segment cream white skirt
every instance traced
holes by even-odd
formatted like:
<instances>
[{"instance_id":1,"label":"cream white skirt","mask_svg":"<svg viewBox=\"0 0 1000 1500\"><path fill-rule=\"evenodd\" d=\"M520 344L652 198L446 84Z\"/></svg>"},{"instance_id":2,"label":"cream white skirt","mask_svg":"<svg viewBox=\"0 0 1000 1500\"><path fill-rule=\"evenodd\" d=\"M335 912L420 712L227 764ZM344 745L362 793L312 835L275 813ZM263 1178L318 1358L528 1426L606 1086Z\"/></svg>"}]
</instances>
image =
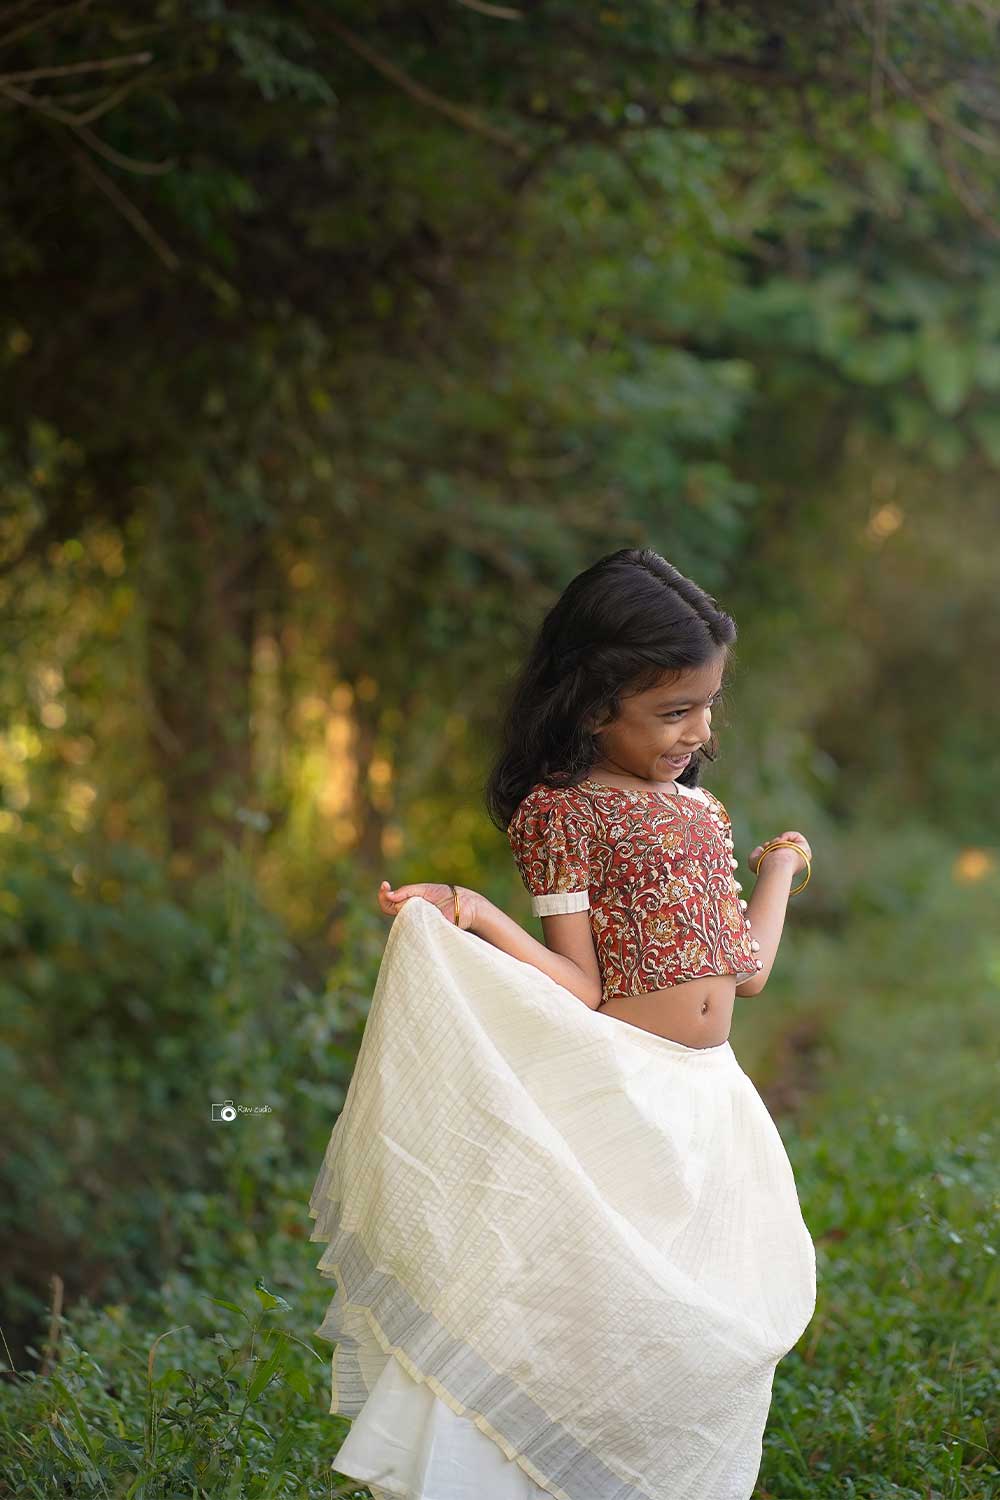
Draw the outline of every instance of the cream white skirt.
<instances>
[{"instance_id":1,"label":"cream white skirt","mask_svg":"<svg viewBox=\"0 0 1000 1500\"><path fill-rule=\"evenodd\" d=\"M327 1243L316 1268L337 1286L317 1335L333 1343L331 1410L353 1420L331 1466L382 1494L419 1500L734 1500L749 1500L757 1477L776 1364L801 1337L816 1307L816 1256L781 1136L728 1042L702 1050L661 1038L590 1008L538 970L453 925L430 902L411 897L393 920L351 1082L310 1199L311 1239Z\"/></svg>"}]
</instances>

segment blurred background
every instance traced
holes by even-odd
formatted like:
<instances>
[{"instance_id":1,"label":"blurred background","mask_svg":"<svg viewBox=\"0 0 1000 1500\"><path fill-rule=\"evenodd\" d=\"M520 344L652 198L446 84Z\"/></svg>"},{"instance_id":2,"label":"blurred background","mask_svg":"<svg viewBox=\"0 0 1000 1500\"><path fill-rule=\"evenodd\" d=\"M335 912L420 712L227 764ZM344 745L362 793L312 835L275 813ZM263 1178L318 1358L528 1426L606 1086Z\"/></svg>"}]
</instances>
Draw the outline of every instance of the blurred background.
<instances>
[{"instance_id":1,"label":"blurred background","mask_svg":"<svg viewBox=\"0 0 1000 1500\"><path fill-rule=\"evenodd\" d=\"M998 880L997 565L1000 436L1000 6L981 0L838 0L831 4L345 3L0 4L0 257L5 287L0 340L0 1072L5 1108L0 1266L0 1495L364 1495L329 1466L347 1423L329 1413L329 1346L311 1338L332 1291L316 1272L306 1200L349 1080L388 927L374 899L378 881L453 880L479 890L542 936L481 794L508 682L544 612L575 573L618 546L652 546L717 597L741 631L710 784L732 813L739 857L786 826L804 831L815 853L810 887L793 901L767 992L738 1004L731 1041L782 1131L818 1252L817 1316L778 1371L758 1496L983 1497L1000 1493L996 1344Z\"/></svg>"}]
</instances>

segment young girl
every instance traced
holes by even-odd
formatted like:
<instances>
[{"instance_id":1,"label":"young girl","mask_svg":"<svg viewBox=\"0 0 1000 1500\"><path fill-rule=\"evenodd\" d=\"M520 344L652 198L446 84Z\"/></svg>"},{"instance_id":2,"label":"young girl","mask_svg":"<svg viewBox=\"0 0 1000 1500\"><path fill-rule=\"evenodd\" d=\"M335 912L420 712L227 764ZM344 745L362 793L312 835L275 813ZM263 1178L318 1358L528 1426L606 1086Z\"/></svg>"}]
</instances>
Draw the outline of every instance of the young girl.
<instances>
[{"instance_id":1,"label":"young girl","mask_svg":"<svg viewBox=\"0 0 1000 1500\"><path fill-rule=\"evenodd\" d=\"M478 892L438 882L379 887L380 908L394 920L350 1087L310 1201L314 1238L330 1244L317 1266L338 1285L319 1334L335 1343L332 1407L354 1421L332 1464L381 1496L451 1500L749 1500L758 1474L775 1366L805 1331L816 1305L815 1255L780 1134L727 1041L736 997L760 994L774 964L793 878L811 871L809 841L794 829L756 846L748 857L757 885L743 899L728 812L700 783L702 761L715 759L711 723L737 630L713 599L651 549L620 549L575 577L548 615L514 687L485 800L508 841L545 938L542 944Z\"/></svg>"}]
</instances>

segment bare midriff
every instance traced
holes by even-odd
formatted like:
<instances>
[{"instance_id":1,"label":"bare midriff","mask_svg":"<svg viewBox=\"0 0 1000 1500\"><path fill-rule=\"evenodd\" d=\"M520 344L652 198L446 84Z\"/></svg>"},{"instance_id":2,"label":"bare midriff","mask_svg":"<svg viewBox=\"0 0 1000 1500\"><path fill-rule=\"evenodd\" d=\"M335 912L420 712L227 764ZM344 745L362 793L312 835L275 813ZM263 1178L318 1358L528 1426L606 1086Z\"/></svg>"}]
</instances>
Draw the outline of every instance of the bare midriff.
<instances>
[{"instance_id":1,"label":"bare midriff","mask_svg":"<svg viewBox=\"0 0 1000 1500\"><path fill-rule=\"evenodd\" d=\"M625 997L618 997L603 1001L598 1008L602 1013L689 1047L706 1047L722 1044L729 1036L737 986L741 981L738 976L715 976L683 982L671 987Z\"/></svg>"}]
</instances>

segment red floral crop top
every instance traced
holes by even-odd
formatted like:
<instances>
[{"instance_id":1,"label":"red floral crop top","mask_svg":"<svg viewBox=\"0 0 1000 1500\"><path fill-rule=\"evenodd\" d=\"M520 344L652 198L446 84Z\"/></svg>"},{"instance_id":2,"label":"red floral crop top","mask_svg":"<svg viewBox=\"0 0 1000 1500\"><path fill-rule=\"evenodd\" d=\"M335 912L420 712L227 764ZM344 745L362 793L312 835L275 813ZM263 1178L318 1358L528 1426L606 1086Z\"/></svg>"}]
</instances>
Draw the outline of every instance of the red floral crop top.
<instances>
[{"instance_id":1,"label":"red floral crop top","mask_svg":"<svg viewBox=\"0 0 1000 1500\"><path fill-rule=\"evenodd\" d=\"M538 783L518 805L506 833L536 916L589 909L605 1000L648 992L698 978L723 975L749 979L763 966L736 878L730 817L721 801L703 787L683 788L676 793L614 787L586 779L575 785L556 789Z\"/></svg>"}]
</instances>

